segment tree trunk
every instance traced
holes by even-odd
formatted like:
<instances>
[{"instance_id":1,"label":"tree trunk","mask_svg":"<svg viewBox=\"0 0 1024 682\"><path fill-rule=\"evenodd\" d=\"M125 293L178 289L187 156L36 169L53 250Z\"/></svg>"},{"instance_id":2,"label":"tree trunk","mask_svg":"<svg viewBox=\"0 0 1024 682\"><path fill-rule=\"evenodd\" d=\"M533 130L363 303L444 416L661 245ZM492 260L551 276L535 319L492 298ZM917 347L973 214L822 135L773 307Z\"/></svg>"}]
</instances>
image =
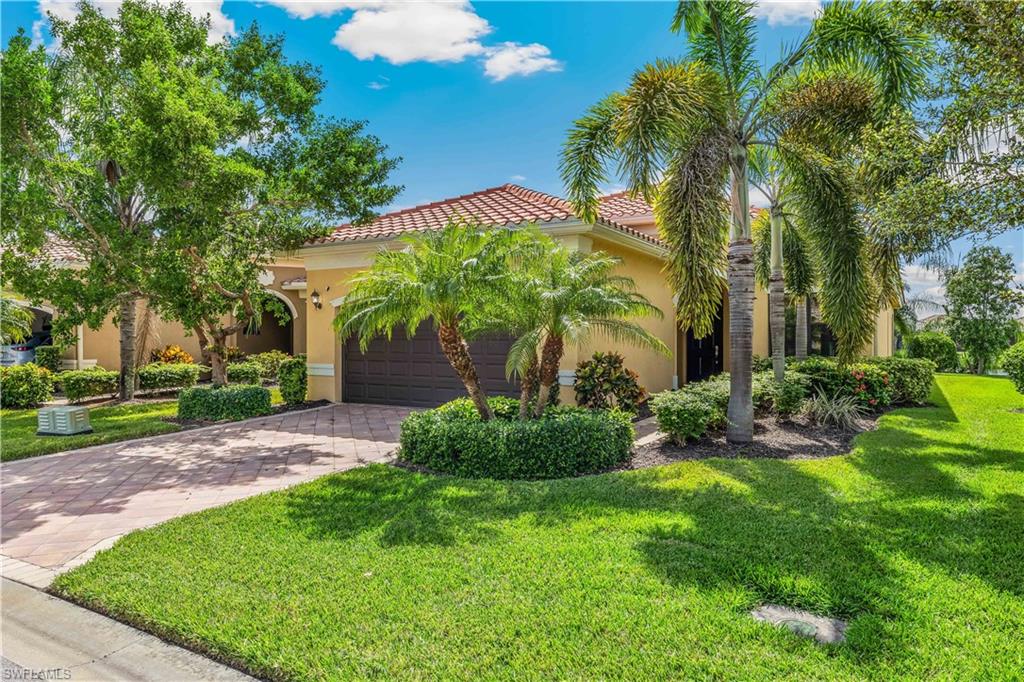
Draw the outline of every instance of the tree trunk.
<instances>
[{"instance_id":1,"label":"tree trunk","mask_svg":"<svg viewBox=\"0 0 1024 682\"><path fill-rule=\"evenodd\" d=\"M780 384L784 381L785 363L785 298L783 269L782 226L783 218L780 211L773 207L771 215L771 270L769 288L769 322L772 345L772 360L775 379Z\"/></svg>"},{"instance_id":2,"label":"tree trunk","mask_svg":"<svg viewBox=\"0 0 1024 682\"><path fill-rule=\"evenodd\" d=\"M727 417L728 422L726 435L728 442L745 443L753 441L752 360L754 282L754 261L750 225L746 148L737 143L730 150L732 230L728 256L730 372L730 395Z\"/></svg>"},{"instance_id":3,"label":"tree trunk","mask_svg":"<svg viewBox=\"0 0 1024 682\"><path fill-rule=\"evenodd\" d=\"M796 360L803 360L807 358L808 350L808 312L809 298L805 297L799 297L795 303L796 310L795 339L796 345L795 354Z\"/></svg>"},{"instance_id":4,"label":"tree trunk","mask_svg":"<svg viewBox=\"0 0 1024 682\"><path fill-rule=\"evenodd\" d=\"M528 368L521 378L521 393L519 405L519 419L524 421L529 419L529 402L533 391L537 386L539 371L536 355L534 355Z\"/></svg>"},{"instance_id":5,"label":"tree trunk","mask_svg":"<svg viewBox=\"0 0 1024 682\"><path fill-rule=\"evenodd\" d=\"M457 324L441 324L438 329L438 336L441 348L453 368L462 381L482 420L486 421L492 418L493 414L480 384L477 372L469 351L469 347L458 328Z\"/></svg>"},{"instance_id":6,"label":"tree trunk","mask_svg":"<svg viewBox=\"0 0 1024 682\"><path fill-rule=\"evenodd\" d=\"M226 364L224 356L224 350L226 346L226 335L211 335L213 343L204 350L209 360L211 371L211 381L214 386L227 386L226 369Z\"/></svg>"},{"instance_id":7,"label":"tree trunk","mask_svg":"<svg viewBox=\"0 0 1024 682\"><path fill-rule=\"evenodd\" d=\"M118 383L120 401L133 400L135 393L135 325L137 310L137 299L132 298L121 301L119 309L120 359L120 369Z\"/></svg>"},{"instance_id":8,"label":"tree trunk","mask_svg":"<svg viewBox=\"0 0 1024 682\"><path fill-rule=\"evenodd\" d=\"M552 386L557 382L558 370L564 349L564 342L561 336L547 335L542 349L539 375L540 387L535 408L535 416L541 416L548 402Z\"/></svg>"}]
</instances>

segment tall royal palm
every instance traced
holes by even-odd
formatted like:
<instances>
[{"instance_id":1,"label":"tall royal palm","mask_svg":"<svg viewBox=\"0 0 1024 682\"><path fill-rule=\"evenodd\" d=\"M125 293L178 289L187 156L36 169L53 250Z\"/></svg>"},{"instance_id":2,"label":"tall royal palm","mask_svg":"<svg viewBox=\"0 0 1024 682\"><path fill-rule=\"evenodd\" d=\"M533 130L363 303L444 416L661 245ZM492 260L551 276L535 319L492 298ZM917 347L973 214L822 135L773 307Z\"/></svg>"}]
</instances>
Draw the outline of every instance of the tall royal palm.
<instances>
[{"instance_id":1,"label":"tall royal palm","mask_svg":"<svg viewBox=\"0 0 1024 682\"><path fill-rule=\"evenodd\" d=\"M846 349L859 348L870 333L870 321L865 322L873 293L863 290L866 281L857 270L862 241L845 239L857 220L845 166L815 148L818 141L850 137L877 99L904 102L922 78L917 38L906 34L883 4L854 5L841 1L827 5L806 36L767 71L755 61L753 3L730 0L701 0L679 3L672 28L686 33L690 52L684 61L658 61L639 70L626 90L607 97L576 122L563 151L562 172L570 200L585 219L596 219L598 188L609 179L605 168L614 163L630 191L654 203L656 219L670 252L669 275L679 297L678 318L684 329L692 326L697 337L709 334L726 282L729 296L730 392L727 435L731 442L749 442L753 434L752 375L754 264L748 192L749 156L760 145L775 146L785 162L800 166L793 176L803 187L804 202L815 217L809 230L836 230L837 245L826 254L838 262L822 264L834 274L823 282L823 288L844 287L845 307L831 322Z\"/></svg>"}]
</instances>

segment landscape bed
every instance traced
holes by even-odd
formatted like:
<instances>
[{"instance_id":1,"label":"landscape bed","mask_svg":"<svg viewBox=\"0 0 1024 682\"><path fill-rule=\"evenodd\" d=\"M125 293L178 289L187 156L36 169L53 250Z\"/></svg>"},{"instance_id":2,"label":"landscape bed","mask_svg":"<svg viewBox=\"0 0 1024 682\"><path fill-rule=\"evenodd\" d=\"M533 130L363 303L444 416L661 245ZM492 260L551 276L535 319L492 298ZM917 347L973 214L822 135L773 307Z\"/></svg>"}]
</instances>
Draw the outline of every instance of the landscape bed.
<instances>
[{"instance_id":1,"label":"landscape bed","mask_svg":"<svg viewBox=\"0 0 1024 682\"><path fill-rule=\"evenodd\" d=\"M899 409L882 416L876 431L860 434L850 455L812 460L708 459L655 468L556 481L508 482L429 476L378 464L185 517L126 536L111 549L56 580L53 591L271 679L430 678L587 678L880 679L932 677L1008 679L1024 669L1020 633L1024 625L1024 416L1013 413L1024 401L1007 379L939 375L930 407ZM749 610L771 602L849 621L846 644L824 647L751 619Z\"/></svg>"}]
</instances>

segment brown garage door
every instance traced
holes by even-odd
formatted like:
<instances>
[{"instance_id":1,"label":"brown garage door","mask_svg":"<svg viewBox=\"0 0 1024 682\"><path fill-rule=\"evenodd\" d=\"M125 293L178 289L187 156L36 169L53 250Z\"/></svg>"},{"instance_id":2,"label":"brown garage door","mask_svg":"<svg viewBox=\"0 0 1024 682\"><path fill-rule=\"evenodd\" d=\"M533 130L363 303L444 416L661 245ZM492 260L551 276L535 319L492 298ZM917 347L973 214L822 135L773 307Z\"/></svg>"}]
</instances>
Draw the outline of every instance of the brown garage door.
<instances>
[{"instance_id":1,"label":"brown garage door","mask_svg":"<svg viewBox=\"0 0 1024 682\"><path fill-rule=\"evenodd\" d=\"M432 407L466 395L464 387L440 349L434 329L430 323L423 323L410 340L402 329L396 329L391 342L382 337L372 341L364 354L360 351L358 341L353 337L346 342L343 355L343 400L347 402ZM469 346L486 394L518 396L518 386L505 380L504 363L513 339L506 337L489 337L475 340Z\"/></svg>"}]
</instances>

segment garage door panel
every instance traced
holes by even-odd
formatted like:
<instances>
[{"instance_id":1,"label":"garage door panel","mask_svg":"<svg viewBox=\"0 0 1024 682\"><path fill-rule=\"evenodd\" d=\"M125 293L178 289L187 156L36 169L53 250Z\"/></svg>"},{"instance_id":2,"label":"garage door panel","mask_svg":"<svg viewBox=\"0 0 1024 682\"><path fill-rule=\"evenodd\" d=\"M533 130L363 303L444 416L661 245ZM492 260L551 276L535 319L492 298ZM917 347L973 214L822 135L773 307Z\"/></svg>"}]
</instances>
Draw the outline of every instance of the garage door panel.
<instances>
[{"instance_id":1,"label":"garage door panel","mask_svg":"<svg viewBox=\"0 0 1024 682\"><path fill-rule=\"evenodd\" d=\"M383 337L372 340L365 354L361 353L357 342L353 337L345 343L343 355L343 400L350 402L357 402L432 407L465 395L465 389L441 351L431 324L425 321L410 340L402 329L397 329L390 343ZM504 366L507 353L513 339L501 337L491 337L476 340L469 346L485 391L490 395L518 396L518 387L505 379Z\"/></svg>"}]
</instances>

